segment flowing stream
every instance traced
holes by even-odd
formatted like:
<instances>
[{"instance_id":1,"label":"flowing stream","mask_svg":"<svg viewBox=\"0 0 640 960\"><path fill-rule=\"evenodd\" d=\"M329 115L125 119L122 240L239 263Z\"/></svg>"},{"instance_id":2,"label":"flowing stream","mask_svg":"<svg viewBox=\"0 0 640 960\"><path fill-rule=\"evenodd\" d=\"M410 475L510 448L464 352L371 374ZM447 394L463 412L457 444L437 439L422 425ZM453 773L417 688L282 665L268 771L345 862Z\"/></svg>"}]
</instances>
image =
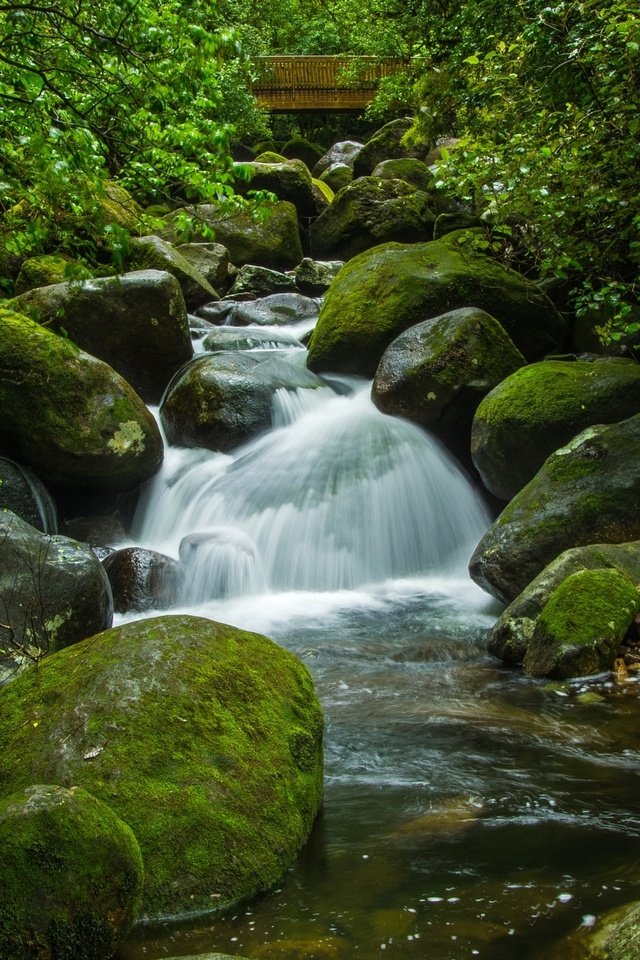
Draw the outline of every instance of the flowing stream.
<instances>
[{"instance_id":1,"label":"flowing stream","mask_svg":"<svg viewBox=\"0 0 640 960\"><path fill-rule=\"evenodd\" d=\"M378 413L369 400L369 383L332 377L326 388L276 392L273 431L227 456L200 450L168 449L164 469L147 488L137 517L136 542L183 559L190 573L181 609L267 634L302 657L312 671L326 715L324 809L308 845L279 888L229 914L137 928L117 956L125 960L221 952L248 957L456 960L473 956L507 960L550 957L566 935L590 927L607 909L640 897L637 730L640 711L633 684L618 686L605 678L559 686L531 681L500 666L485 654L486 634L499 610L468 580L465 563L490 520L476 491L444 450L419 427Z\"/></svg>"}]
</instances>

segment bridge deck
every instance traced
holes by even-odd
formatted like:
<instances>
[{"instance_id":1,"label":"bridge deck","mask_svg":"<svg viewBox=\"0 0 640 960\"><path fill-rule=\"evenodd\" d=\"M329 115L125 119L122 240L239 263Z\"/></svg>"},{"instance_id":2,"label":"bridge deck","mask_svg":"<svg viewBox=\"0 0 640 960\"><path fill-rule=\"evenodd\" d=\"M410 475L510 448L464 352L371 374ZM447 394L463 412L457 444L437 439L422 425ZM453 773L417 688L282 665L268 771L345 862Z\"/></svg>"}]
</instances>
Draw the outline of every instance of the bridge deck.
<instances>
[{"instance_id":1,"label":"bridge deck","mask_svg":"<svg viewBox=\"0 0 640 960\"><path fill-rule=\"evenodd\" d=\"M253 92L264 107L273 112L288 112L318 110L361 110L373 99L380 79L401 69L407 64L401 59L346 56L273 56L257 58L258 78L253 85Z\"/></svg>"}]
</instances>

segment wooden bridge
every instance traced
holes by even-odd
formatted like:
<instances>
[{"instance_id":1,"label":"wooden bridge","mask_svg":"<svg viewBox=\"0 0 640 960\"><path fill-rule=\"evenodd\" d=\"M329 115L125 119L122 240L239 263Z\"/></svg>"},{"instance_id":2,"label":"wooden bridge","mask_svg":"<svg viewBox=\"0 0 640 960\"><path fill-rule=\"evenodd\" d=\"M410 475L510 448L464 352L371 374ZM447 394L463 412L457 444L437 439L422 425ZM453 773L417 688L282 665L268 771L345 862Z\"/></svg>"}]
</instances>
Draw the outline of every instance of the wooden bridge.
<instances>
[{"instance_id":1,"label":"wooden bridge","mask_svg":"<svg viewBox=\"0 0 640 960\"><path fill-rule=\"evenodd\" d=\"M400 59L337 55L339 56L276 56L257 58L255 62L259 76L252 88L260 103L271 112L317 111L321 110L344 111L361 111L373 98L380 80L406 67L406 61Z\"/></svg>"}]
</instances>

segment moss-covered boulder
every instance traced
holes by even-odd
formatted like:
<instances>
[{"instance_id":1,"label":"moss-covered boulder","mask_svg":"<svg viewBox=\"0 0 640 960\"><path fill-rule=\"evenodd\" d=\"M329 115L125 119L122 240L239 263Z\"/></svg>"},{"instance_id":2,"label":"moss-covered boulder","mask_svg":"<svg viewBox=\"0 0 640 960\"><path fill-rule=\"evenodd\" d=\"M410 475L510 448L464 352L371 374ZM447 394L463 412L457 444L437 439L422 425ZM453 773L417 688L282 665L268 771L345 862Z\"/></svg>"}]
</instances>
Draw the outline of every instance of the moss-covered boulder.
<instances>
[{"instance_id":1,"label":"moss-covered boulder","mask_svg":"<svg viewBox=\"0 0 640 960\"><path fill-rule=\"evenodd\" d=\"M622 572L635 583L640 583L640 541L620 544L593 544L566 550L544 568L505 609L494 625L488 643L488 651L508 663L518 664L522 662L532 638L537 618L552 593L571 575L583 570L612 569Z\"/></svg>"},{"instance_id":2,"label":"moss-covered boulder","mask_svg":"<svg viewBox=\"0 0 640 960\"><path fill-rule=\"evenodd\" d=\"M293 159L275 163L257 162L235 164L234 167L237 177L235 188L242 196L250 190L263 190L271 192L280 200L292 203L300 217L310 217L316 214L316 203L313 192L312 176L305 163L298 159Z\"/></svg>"},{"instance_id":3,"label":"moss-covered boulder","mask_svg":"<svg viewBox=\"0 0 640 960\"><path fill-rule=\"evenodd\" d=\"M340 190L350 185L353 181L353 168L345 164L336 164L322 173L319 178L320 182L324 183L331 189L335 196Z\"/></svg>"},{"instance_id":4,"label":"moss-covered boulder","mask_svg":"<svg viewBox=\"0 0 640 960\"><path fill-rule=\"evenodd\" d=\"M152 235L139 238L132 238L127 260L128 268L133 271L155 270L167 272L177 280L183 295L187 309L192 310L205 303L219 298L217 292L205 276L174 246L161 238Z\"/></svg>"},{"instance_id":5,"label":"moss-covered boulder","mask_svg":"<svg viewBox=\"0 0 640 960\"><path fill-rule=\"evenodd\" d=\"M254 157L254 162L259 163L272 164L283 163L287 162L287 158L283 155L273 150L265 150Z\"/></svg>"},{"instance_id":6,"label":"moss-covered boulder","mask_svg":"<svg viewBox=\"0 0 640 960\"><path fill-rule=\"evenodd\" d=\"M83 280L91 277L91 272L82 264L64 257L55 255L39 255L25 260L22 264L14 287L16 295L35 288L65 282L71 280Z\"/></svg>"},{"instance_id":7,"label":"moss-covered boulder","mask_svg":"<svg viewBox=\"0 0 640 960\"><path fill-rule=\"evenodd\" d=\"M591 427L582 432L567 445L550 456L536 476L509 503L479 543L470 561L471 576L479 585L505 602L511 602L543 568L565 550L577 546L598 543L623 543L640 538L640 513L637 508L640 492L640 462L633 452L640 449L640 414L617 424Z\"/></svg>"},{"instance_id":8,"label":"moss-covered boulder","mask_svg":"<svg viewBox=\"0 0 640 960\"><path fill-rule=\"evenodd\" d=\"M166 238L173 242L177 239L176 218L185 213L192 217L191 241L211 239L206 234L213 229L215 240L228 249L232 262L237 266L251 263L277 269L293 268L302 258L303 254L296 208L286 200L263 206L264 217L256 218L249 209L232 214L214 205L202 204L177 211L167 216Z\"/></svg>"},{"instance_id":9,"label":"moss-covered boulder","mask_svg":"<svg viewBox=\"0 0 640 960\"><path fill-rule=\"evenodd\" d=\"M281 150L282 155L289 160L296 159L303 162L311 170L323 155L324 151L323 147L305 137L299 136L293 136L282 145Z\"/></svg>"},{"instance_id":10,"label":"moss-covered boulder","mask_svg":"<svg viewBox=\"0 0 640 960\"><path fill-rule=\"evenodd\" d=\"M115 611L121 613L168 609L178 602L182 580L182 569L180 564L172 558L158 552L138 547L125 547L111 553L103 559L102 564L110 582Z\"/></svg>"},{"instance_id":11,"label":"moss-covered boulder","mask_svg":"<svg viewBox=\"0 0 640 960\"><path fill-rule=\"evenodd\" d=\"M485 485L494 495L508 500L527 484L552 452L565 444L583 429L594 424L618 422L640 411L640 367L635 361L601 356L587 361L553 360L532 364L515 372L492 390L479 406L475 416L471 438L472 459Z\"/></svg>"},{"instance_id":12,"label":"moss-covered boulder","mask_svg":"<svg viewBox=\"0 0 640 960\"><path fill-rule=\"evenodd\" d=\"M376 245L390 241L407 242L432 239L435 219L429 196L400 180L381 180L371 177L362 177L338 192L333 201L312 224L310 230L311 247L315 256L347 260L359 253Z\"/></svg>"},{"instance_id":13,"label":"moss-covered boulder","mask_svg":"<svg viewBox=\"0 0 640 960\"><path fill-rule=\"evenodd\" d=\"M39 670L24 673L0 692L0 794L5 796L36 781L81 786L106 803L135 832L144 858L145 874L142 910L150 917L219 908L267 888L279 879L306 839L318 809L322 792L321 712L308 671L296 657L264 637L204 619L186 616L168 616L129 623L91 638L44 660Z\"/></svg>"},{"instance_id":14,"label":"moss-covered boulder","mask_svg":"<svg viewBox=\"0 0 640 960\"><path fill-rule=\"evenodd\" d=\"M423 322L401 333L387 348L377 368L372 387L372 398L377 407L385 413L404 417L432 430L462 459L468 460L472 418L479 402L489 391L511 373L525 364L525 360L498 322L488 314L474 306L453 311Z\"/></svg>"},{"instance_id":15,"label":"moss-covered boulder","mask_svg":"<svg viewBox=\"0 0 640 960\"><path fill-rule=\"evenodd\" d=\"M490 314L500 323L516 346L527 359L535 358L557 347L564 337L564 322L548 298L533 284L476 249L466 233L453 233L436 242L405 245L395 243L383 244L359 255L343 267L327 293L309 347L309 366L315 370L354 373L372 377L387 346L403 331L421 322L461 307L475 306Z\"/></svg>"},{"instance_id":16,"label":"moss-covered boulder","mask_svg":"<svg viewBox=\"0 0 640 960\"><path fill-rule=\"evenodd\" d=\"M46 487L32 470L5 457L0 457L0 511L9 510L35 528L49 534L57 533L57 511L55 501Z\"/></svg>"},{"instance_id":17,"label":"moss-covered boulder","mask_svg":"<svg viewBox=\"0 0 640 960\"><path fill-rule=\"evenodd\" d=\"M344 264L344 261L316 261L310 258L304 258L292 273L298 289L307 296L318 296L326 292Z\"/></svg>"},{"instance_id":18,"label":"moss-covered boulder","mask_svg":"<svg viewBox=\"0 0 640 960\"><path fill-rule=\"evenodd\" d=\"M103 183L101 192L96 198L99 205L102 220L105 225L114 225L131 232L135 232L139 227L143 211L140 206L123 186L116 181L111 180Z\"/></svg>"},{"instance_id":19,"label":"moss-covered boulder","mask_svg":"<svg viewBox=\"0 0 640 960\"><path fill-rule=\"evenodd\" d=\"M277 292L296 291L296 281L293 275L254 265L244 265L237 273L228 294L230 298L249 293L254 294L260 298Z\"/></svg>"},{"instance_id":20,"label":"moss-covered boulder","mask_svg":"<svg viewBox=\"0 0 640 960\"><path fill-rule=\"evenodd\" d=\"M201 243L187 243L179 244L176 248L181 255L203 276L214 289L224 291L229 285L229 272L230 260L228 250L221 244L213 242L205 242Z\"/></svg>"},{"instance_id":21,"label":"moss-covered boulder","mask_svg":"<svg viewBox=\"0 0 640 960\"><path fill-rule=\"evenodd\" d=\"M162 462L163 452L162 440L155 421L138 395L110 366L82 351L69 340L53 333L28 318L6 310L0 310L0 411L0 442L21 461L33 467L43 479L73 486L91 487L97 490L127 490L135 487L154 474Z\"/></svg>"},{"instance_id":22,"label":"moss-covered boulder","mask_svg":"<svg viewBox=\"0 0 640 960\"><path fill-rule=\"evenodd\" d=\"M383 179L398 179L404 181L425 192L434 190L435 178L432 172L423 161L416 158L405 157L400 158L384 160L374 168L371 175Z\"/></svg>"},{"instance_id":23,"label":"moss-covered boulder","mask_svg":"<svg viewBox=\"0 0 640 960\"><path fill-rule=\"evenodd\" d=\"M587 942L583 945L582 956L587 960L636 960L640 955L640 901L610 910L599 918L598 924L587 936Z\"/></svg>"},{"instance_id":24,"label":"moss-covered boulder","mask_svg":"<svg viewBox=\"0 0 640 960\"><path fill-rule=\"evenodd\" d=\"M69 960L103 960L111 956L134 922L139 909L143 874L142 856L134 834L107 805L75 785L69 789L55 785L33 785L20 790L0 802L0 956L12 960L47 960L54 957Z\"/></svg>"},{"instance_id":25,"label":"moss-covered boulder","mask_svg":"<svg viewBox=\"0 0 640 960\"><path fill-rule=\"evenodd\" d=\"M79 347L108 364L130 383L145 402L157 403L172 375L193 354L184 300L177 280L165 271L144 270L115 277L76 282L69 282L32 290L11 301L11 308L66 336Z\"/></svg>"},{"instance_id":26,"label":"moss-covered boulder","mask_svg":"<svg viewBox=\"0 0 640 960\"><path fill-rule=\"evenodd\" d=\"M384 160L408 157L415 157L422 158L423 151L421 146L415 147L404 143L405 138L413 126L412 118L400 118L386 124L372 135L367 142L356 154L354 160L354 174L356 178L369 175L378 164Z\"/></svg>"},{"instance_id":27,"label":"moss-covered boulder","mask_svg":"<svg viewBox=\"0 0 640 960\"><path fill-rule=\"evenodd\" d=\"M13 669L110 627L113 615L112 597L107 577L99 561L89 546L63 536L44 534L6 509L0 515L0 646L3 651L4 672L10 675Z\"/></svg>"},{"instance_id":28,"label":"moss-covered boulder","mask_svg":"<svg viewBox=\"0 0 640 960\"><path fill-rule=\"evenodd\" d=\"M622 572L614 569L581 570L566 578L551 595L539 615L523 663L525 672L532 676L565 678L595 674L612 668L617 651L640 606L640 595L635 583Z\"/></svg>"},{"instance_id":29,"label":"moss-covered boulder","mask_svg":"<svg viewBox=\"0 0 640 960\"><path fill-rule=\"evenodd\" d=\"M295 390L301 388L314 389L325 386L324 382L306 370L271 354L231 351L197 357L181 371L168 390L160 409L161 420L169 444L188 447L201 447L223 452L227 452L270 428L273 423L273 396L278 389Z\"/></svg>"}]
</instances>

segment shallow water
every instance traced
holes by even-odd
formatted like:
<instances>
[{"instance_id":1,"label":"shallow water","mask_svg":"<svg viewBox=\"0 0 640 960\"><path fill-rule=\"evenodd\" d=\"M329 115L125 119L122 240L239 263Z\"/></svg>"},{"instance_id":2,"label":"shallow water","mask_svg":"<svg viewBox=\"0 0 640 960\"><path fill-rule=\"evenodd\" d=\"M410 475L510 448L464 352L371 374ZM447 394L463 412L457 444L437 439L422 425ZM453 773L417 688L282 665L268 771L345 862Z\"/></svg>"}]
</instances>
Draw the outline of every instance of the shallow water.
<instances>
[{"instance_id":1,"label":"shallow water","mask_svg":"<svg viewBox=\"0 0 640 960\"><path fill-rule=\"evenodd\" d=\"M345 398L320 390L282 399L278 429L228 458L199 451L170 451L164 472L149 489L136 529L140 542L176 555L184 536L208 533L210 545L189 555L194 567L183 609L265 633L300 655L313 673L326 716L326 782L324 808L309 843L279 888L229 914L139 927L118 954L118 960L138 960L219 951L251 957L373 957L444 960L481 956L499 960L543 958L564 935L590 924L609 907L640 897L638 774L638 704L633 683L617 686L604 678L559 687L526 679L485 655L486 635L498 610L467 578L464 563L490 519L472 487L436 444L413 426L378 414L369 404L366 387L347 384L355 392Z\"/></svg>"}]
</instances>

